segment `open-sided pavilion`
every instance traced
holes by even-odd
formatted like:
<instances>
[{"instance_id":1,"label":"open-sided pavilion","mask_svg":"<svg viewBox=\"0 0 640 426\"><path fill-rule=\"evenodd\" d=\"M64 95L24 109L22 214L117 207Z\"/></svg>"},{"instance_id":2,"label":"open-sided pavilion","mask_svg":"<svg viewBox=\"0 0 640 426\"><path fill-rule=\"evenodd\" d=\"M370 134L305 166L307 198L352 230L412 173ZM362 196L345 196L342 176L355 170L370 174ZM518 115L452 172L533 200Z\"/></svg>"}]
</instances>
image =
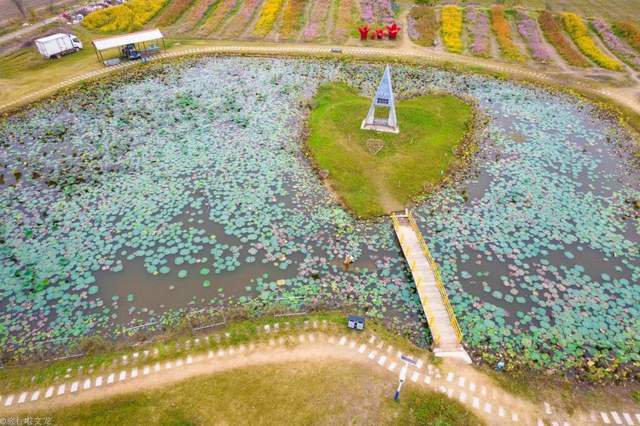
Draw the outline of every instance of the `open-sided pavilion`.
<instances>
[{"instance_id":1,"label":"open-sided pavilion","mask_svg":"<svg viewBox=\"0 0 640 426\"><path fill-rule=\"evenodd\" d=\"M119 53L122 47L132 44L134 44L143 57L156 53L160 50L159 46L153 43L162 40L163 49L166 49L163 35L159 29L151 29L117 36L94 40L92 43L94 47L98 60L108 65L103 56L103 52L110 49L118 49Z\"/></svg>"}]
</instances>

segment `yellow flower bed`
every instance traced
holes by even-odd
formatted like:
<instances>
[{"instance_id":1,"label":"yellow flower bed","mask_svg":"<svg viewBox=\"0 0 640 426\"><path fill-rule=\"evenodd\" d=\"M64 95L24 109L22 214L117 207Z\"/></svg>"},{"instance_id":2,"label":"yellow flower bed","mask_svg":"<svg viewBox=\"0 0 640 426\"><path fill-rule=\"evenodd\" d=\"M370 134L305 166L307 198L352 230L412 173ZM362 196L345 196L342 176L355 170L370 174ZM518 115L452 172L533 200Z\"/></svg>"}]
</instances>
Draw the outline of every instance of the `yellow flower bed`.
<instances>
[{"instance_id":1,"label":"yellow flower bed","mask_svg":"<svg viewBox=\"0 0 640 426\"><path fill-rule=\"evenodd\" d=\"M457 6L450 5L442 8L441 17L442 21L441 34L442 32L443 41L448 51L456 53L462 52L463 48L461 37L463 21L462 9Z\"/></svg>"},{"instance_id":2,"label":"yellow flower bed","mask_svg":"<svg viewBox=\"0 0 640 426\"><path fill-rule=\"evenodd\" d=\"M112 7L94 11L86 16L82 22L83 26L91 30L97 30L103 32L116 32L138 30L142 28L165 4L167 0L131 0L126 3Z\"/></svg>"},{"instance_id":3,"label":"yellow flower bed","mask_svg":"<svg viewBox=\"0 0 640 426\"><path fill-rule=\"evenodd\" d=\"M600 66L607 69L619 71L623 68L620 63L603 52L599 49L589 34L587 26L580 17L573 13L563 13L562 16L565 29L582 52Z\"/></svg>"},{"instance_id":4,"label":"yellow flower bed","mask_svg":"<svg viewBox=\"0 0 640 426\"><path fill-rule=\"evenodd\" d=\"M272 29L274 25L277 18L278 13L283 3L283 0L266 0L264 4L254 30L254 34L263 37L267 35Z\"/></svg>"}]
</instances>

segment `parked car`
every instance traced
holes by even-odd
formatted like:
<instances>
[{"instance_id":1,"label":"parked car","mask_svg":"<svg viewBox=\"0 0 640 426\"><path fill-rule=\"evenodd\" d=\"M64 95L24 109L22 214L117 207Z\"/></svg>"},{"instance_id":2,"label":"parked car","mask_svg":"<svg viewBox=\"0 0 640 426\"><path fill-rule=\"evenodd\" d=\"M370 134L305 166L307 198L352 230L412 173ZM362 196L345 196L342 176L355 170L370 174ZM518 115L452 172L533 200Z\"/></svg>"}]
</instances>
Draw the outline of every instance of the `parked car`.
<instances>
[{"instance_id":1,"label":"parked car","mask_svg":"<svg viewBox=\"0 0 640 426\"><path fill-rule=\"evenodd\" d=\"M74 34L59 33L41 38L35 40L35 45L42 56L48 59L61 57L63 55L77 51L83 48L82 42Z\"/></svg>"}]
</instances>

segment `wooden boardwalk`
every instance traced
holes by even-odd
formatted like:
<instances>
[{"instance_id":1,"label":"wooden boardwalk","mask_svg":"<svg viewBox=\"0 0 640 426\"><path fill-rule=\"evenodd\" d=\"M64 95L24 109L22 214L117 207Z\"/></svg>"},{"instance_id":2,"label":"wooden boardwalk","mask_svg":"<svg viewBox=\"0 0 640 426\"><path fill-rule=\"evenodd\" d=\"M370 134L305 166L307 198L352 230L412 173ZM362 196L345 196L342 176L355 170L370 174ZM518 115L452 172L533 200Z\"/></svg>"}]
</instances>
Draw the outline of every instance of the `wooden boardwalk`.
<instances>
[{"instance_id":1,"label":"wooden boardwalk","mask_svg":"<svg viewBox=\"0 0 640 426\"><path fill-rule=\"evenodd\" d=\"M418 227L411 213L407 210L402 214L392 214L392 219L395 231L406 259L410 267L416 286L434 341L433 349L436 356L460 359L467 363L471 363L471 359L462 345L463 339L455 314L450 304L447 293L442 282L437 264L433 259Z\"/></svg>"}]
</instances>

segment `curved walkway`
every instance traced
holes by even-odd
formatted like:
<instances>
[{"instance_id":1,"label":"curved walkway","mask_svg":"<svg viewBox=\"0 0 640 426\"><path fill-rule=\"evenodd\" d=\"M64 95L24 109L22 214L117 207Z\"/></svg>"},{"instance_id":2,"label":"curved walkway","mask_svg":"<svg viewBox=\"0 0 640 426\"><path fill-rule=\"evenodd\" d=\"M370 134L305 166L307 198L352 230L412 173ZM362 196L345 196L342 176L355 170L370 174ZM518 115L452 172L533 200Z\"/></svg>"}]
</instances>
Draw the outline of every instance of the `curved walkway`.
<instances>
[{"instance_id":1,"label":"curved walkway","mask_svg":"<svg viewBox=\"0 0 640 426\"><path fill-rule=\"evenodd\" d=\"M331 46L321 45L267 45L259 43L245 43L240 44L203 46L169 51L153 57L152 60L178 57L188 55L211 54L282 55L329 56L348 56L358 58L386 58L400 60L412 60L443 64L449 63L481 68L487 71L509 73L519 77L543 83L560 85L564 87L571 87L584 92L588 92L602 96L627 107L640 115L640 84L632 87L618 88L587 82L574 78L571 84L561 81L542 71L534 70L519 65L449 53L420 47L413 45L403 45L397 48L355 47L340 47L341 53L331 52ZM12 102L0 105L0 111L34 100L68 86L122 69L140 64L140 62L129 62L115 66L101 69L79 75L34 92Z\"/></svg>"},{"instance_id":2,"label":"curved walkway","mask_svg":"<svg viewBox=\"0 0 640 426\"><path fill-rule=\"evenodd\" d=\"M34 389L0 397L0 416L16 416L36 410L52 410L78 403L96 400L112 396L170 384L199 375L272 363L285 363L297 361L330 360L365 363L388 372L390 389L394 389L398 382L397 375L404 364L403 355L415 359L415 364L408 364L407 381L414 386L422 386L444 393L450 398L458 400L491 424L564 425L603 424L640 425L640 412L594 411L587 414L574 414L570 419L546 402L539 406L506 393L484 375L471 367L449 360L438 367L417 357L403 353L372 334L366 336L355 332L345 335L334 335L327 332L327 323L314 321L294 332L282 334L278 323L263 326L266 343L257 345L249 343L216 350L207 350L209 339L223 340L232 336L207 336L184 343L185 354L176 359L156 361L157 351L134 352L130 356L123 356L121 361L109 371L96 375L80 377L39 389ZM284 323L283 329L288 329L288 323Z\"/></svg>"}]
</instances>

